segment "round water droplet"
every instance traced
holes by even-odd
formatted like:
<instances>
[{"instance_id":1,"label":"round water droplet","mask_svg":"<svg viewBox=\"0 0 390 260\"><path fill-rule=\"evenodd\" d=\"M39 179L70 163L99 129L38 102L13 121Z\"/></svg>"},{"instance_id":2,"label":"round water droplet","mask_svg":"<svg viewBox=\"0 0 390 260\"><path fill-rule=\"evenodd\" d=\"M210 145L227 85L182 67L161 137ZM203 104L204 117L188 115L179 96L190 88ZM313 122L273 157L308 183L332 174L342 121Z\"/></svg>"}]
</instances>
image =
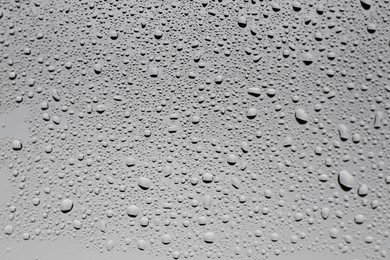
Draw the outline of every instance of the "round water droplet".
<instances>
[{"instance_id":1,"label":"round water droplet","mask_svg":"<svg viewBox=\"0 0 390 260\"><path fill-rule=\"evenodd\" d=\"M12 149L16 151L21 150L22 148L22 143L18 140L14 140L12 143Z\"/></svg>"},{"instance_id":2,"label":"round water droplet","mask_svg":"<svg viewBox=\"0 0 390 260\"><path fill-rule=\"evenodd\" d=\"M126 157L125 160L125 164L129 167L135 166L137 162L135 158L133 157Z\"/></svg>"},{"instance_id":3,"label":"round water droplet","mask_svg":"<svg viewBox=\"0 0 390 260\"><path fill-rule=\"evenodd\" d=\"M143 189L146 190L150 188L151 184L151 180L145 177L139 177L137 183L138 181L138 186Z\"/></svg>"},{"instance_id":4,"label":"round water droplet","mask_svg":"<svg viewBox=\"0 0 390 260\"><path fill-rule=\"evenodd\" d=\"M247 18L243 16L240 16L238 19L238 24L241 28L245 28L247 25Z\"/></svg>"},{"instance_id":5,"label":"round water droplet","mask_svg":"<svg viewBox=\"0 0 390 260\"><path fill-rule=\"evenodd\" d=\"M110 251L114 249L114 246L115 244L113 240L108 240L106 243L106 247L107 251Z\"/></svg>"},{"instance_id":6,"label":"round water droplet","mask_svg":"<svg viewBox=\"0 0 390 260\"><path fill-rule=\"evenodd\" d=\"M140 209L135 205L130 205L129 207L128 205L127 211L127 215L134 218L138 216L140 212Z\"/></svg>"},{"instance_id":7,"label":"round water droplet","mask_svg":"<svg viewBox=\"0 0 390 260\"><path fill-rule=\"evenodd\" d=\"M329 232L330 237L334 239L338 237L339 231L337 228L331 228Z\"/></svg>"},{"instance_id":8,"label":"round water droplet","mask_svg":"<svg viewBox=\"0 0 390 260\"><path fill-rule=\"evenodd\" d=\"M216 239L216 234L213 232L206 232L205 234L204 232L203 238L204 242L209 243L214 243Z\"/></svg>"},{"instance_id":9,"label":"round water droplet","mask_svg":"<svg viewBox=\"0 0 390 260\"><path fill-rule=\"evenodd\" d=\"M137 248L140 250L144 250L146 249L148 244L147 243L145 240L141 239L137 241Z\"/></svg>"},{"instance_id":10,"label":"round water droplet","mask_svg":"<svg viewBox=\"0 0 390 260\"><path fill-rule=\"evenodd\" d=\"M73 208L73 201L71 199L67 198L63 200L62 199L60 206L60 208L61 212L66 213L70 212Z\"/></svg>"},{"instance_id":11,"label":"round water droplet","mask_svg":"<svg viewBox=\"0 0 390 260\"><path fill-rule=\"evenodd\" d=\"M342 189L347 191L353 188L354 182L354 178L348 171L344 170L340 171L338 178L339 183L342 188Z\"/></svg>"},{"instance_id":12,"label":"round water droplet","mask_svg":"<svg viewBox=\"0 0 390 260\"><path fill-rule=\"evenodd\" d=\"M204 173L202 176L202 178L203 182L208 183L212 182L213 180L213 175L210 173Z\"/></svg>"},{"instance_id":13,"label":"round water droplet","mask_svg":"<svg viewBox=\"0 0 390 260\"><path fill-rule=\"evenodd\" d=\"M6 235L10 235L13 234L14 230L13 226L9 225L8 225L4 227L4 230L3 230Z\"/></svg>"},{"instance_id":14,"label":"round water droplet","mask_svg":"<svg viewBox=\"0 0 390 260\"><path fill-rule=\"evenodd\" d=\"M301 109L297 109L295 113L295 117L298 123L302 124L306 124L308 122L309 118L305 111L306 110Z\"/></svg>"},{"instance_id":15,"label":"round water droplet","mask_svg":"<svg viewBox=\"0 0 390 260\"><path fill-rule=\"evenodd\" d=\"M227 157L227 163L231 165L233 165L237 163L238 159L236 155L234 154L229 154Z\"/></svg>"},{"instance_id":16,"label":"round water droplet","mask_svg":"<svg viewBox=\"0 0 390 260\"><path fill-rule=\"evenodd\" d=\"M369 190L367 185L366 184L362 184L359 188L358 191L358 195L362 197L366 196L368 194Z\"/></svg>"},{"instance_id":17,"label":"round water droplet","mask_svg":"<svg viewBox=\"0 0 390 260\"><path fill-rule=\"evenodd\" d=\"M362 214L359 214L355 216L354 219L355 223L358 224L362 224L364 222L365 218Z\"/></svg>"},{"instance_id":18,"label":"round water droplet","mask_svg":"<svg viewBox=\"0 0 390 260\"><path fill-rule=\"evenodd\" d=\"M172 239L170 235L169 234L165 234L161 236L161 242L165 245L170 244L172 241Z\"/></svg>"},{"instance_id":19,"label":"round water droplet","mask_svg":"<svg viewBox=\"0 0 390 260\"><path fill-rule=\"evenodd\" d=\"M94 70L96 74L100 74L102 71L102 65L98 63L94 65Z\"/></svg>"},{"instance_id":20,"label":"round water droplet","mask_svg":"<svg viewBox=\"0 0 390 260\"><path fill-rule=\"evenodd\" d=\"M253 119L257 116L258 112L256 108L250 108L249 110L248 108L246 115L249 119Z\"/></svg>"}]
</instances>

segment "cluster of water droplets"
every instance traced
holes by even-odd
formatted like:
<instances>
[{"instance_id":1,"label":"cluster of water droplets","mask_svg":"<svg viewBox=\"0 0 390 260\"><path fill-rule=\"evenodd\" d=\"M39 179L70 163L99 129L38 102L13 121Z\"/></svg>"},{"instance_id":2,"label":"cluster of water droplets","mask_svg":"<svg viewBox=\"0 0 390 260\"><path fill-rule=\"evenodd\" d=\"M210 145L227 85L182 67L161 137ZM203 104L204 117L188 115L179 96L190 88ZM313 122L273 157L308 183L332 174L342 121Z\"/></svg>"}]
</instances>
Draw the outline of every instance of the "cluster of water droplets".
<instances>
[{"instance_id":1,"label":"cluster of water droplets","mask_svg":"<svg viewBox=\"0 0 390 260\"><path fill-rule=\"evenodd\" d=\"M152 254L179 259L202 255L215 259L265 259L274 255L286 255L299 250L325 251L340 254L362 250L368 259L387 259L389 250L390 206L389 128L390 90L389 22L390 5L388 0L306 1L231 0L169 1L73 1L13 0L2 4L0 15L0 46L1 107L4 112L23 106L28 106L29 139L2 138L0 159L17 191L0 213L4 238L18 240L48 240L73 237L89 248L103 252L143 250Z\"/></svg>"}]
</instances>

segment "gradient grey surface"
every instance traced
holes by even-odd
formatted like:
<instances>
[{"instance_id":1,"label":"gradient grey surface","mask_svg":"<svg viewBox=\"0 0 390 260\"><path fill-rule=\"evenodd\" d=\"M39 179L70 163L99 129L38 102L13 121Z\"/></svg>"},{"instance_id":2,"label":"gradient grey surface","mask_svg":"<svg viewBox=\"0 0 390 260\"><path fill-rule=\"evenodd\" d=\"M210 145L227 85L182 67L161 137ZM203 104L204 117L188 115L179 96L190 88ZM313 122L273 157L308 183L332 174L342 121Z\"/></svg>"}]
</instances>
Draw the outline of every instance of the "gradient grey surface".
<instances>
[{"instance_id":1,"label":"gradient grey surface","mask_svg":"<svg viewBox=\"0 0 390 260\"><path fill-rule=\"evenodd\" d=\"M389 151L390 67L390 4L389 0L303 1L234 0L160 1L76 1L14 0L0 3L0 260L51 259L263 259L280 260L333 259L338 260L389 259L390 237L390 155Z\"/></svg>"}]
</instances>

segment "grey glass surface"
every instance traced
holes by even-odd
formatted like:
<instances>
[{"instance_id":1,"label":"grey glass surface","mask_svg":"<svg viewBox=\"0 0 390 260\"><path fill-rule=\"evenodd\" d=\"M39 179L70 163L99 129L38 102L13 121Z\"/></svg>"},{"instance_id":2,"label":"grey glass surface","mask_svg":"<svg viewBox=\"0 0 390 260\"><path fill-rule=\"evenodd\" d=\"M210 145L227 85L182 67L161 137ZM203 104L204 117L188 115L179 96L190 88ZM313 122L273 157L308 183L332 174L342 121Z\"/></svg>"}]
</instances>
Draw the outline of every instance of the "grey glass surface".
<instances>
[{"instance_id":1,"label":"grey glass surface","mask_svg":"<svg viewBox=\"0 0 390 260\"><path fill-rule=\"evenodd\" d=\"M390 235L389 99L390 95L390 0L296 1L241 0L126 1L64 0L2 0L0 7L0 260L49 259L195 259L346 260L389 259Z\"/></svg>"}]
</instances>

